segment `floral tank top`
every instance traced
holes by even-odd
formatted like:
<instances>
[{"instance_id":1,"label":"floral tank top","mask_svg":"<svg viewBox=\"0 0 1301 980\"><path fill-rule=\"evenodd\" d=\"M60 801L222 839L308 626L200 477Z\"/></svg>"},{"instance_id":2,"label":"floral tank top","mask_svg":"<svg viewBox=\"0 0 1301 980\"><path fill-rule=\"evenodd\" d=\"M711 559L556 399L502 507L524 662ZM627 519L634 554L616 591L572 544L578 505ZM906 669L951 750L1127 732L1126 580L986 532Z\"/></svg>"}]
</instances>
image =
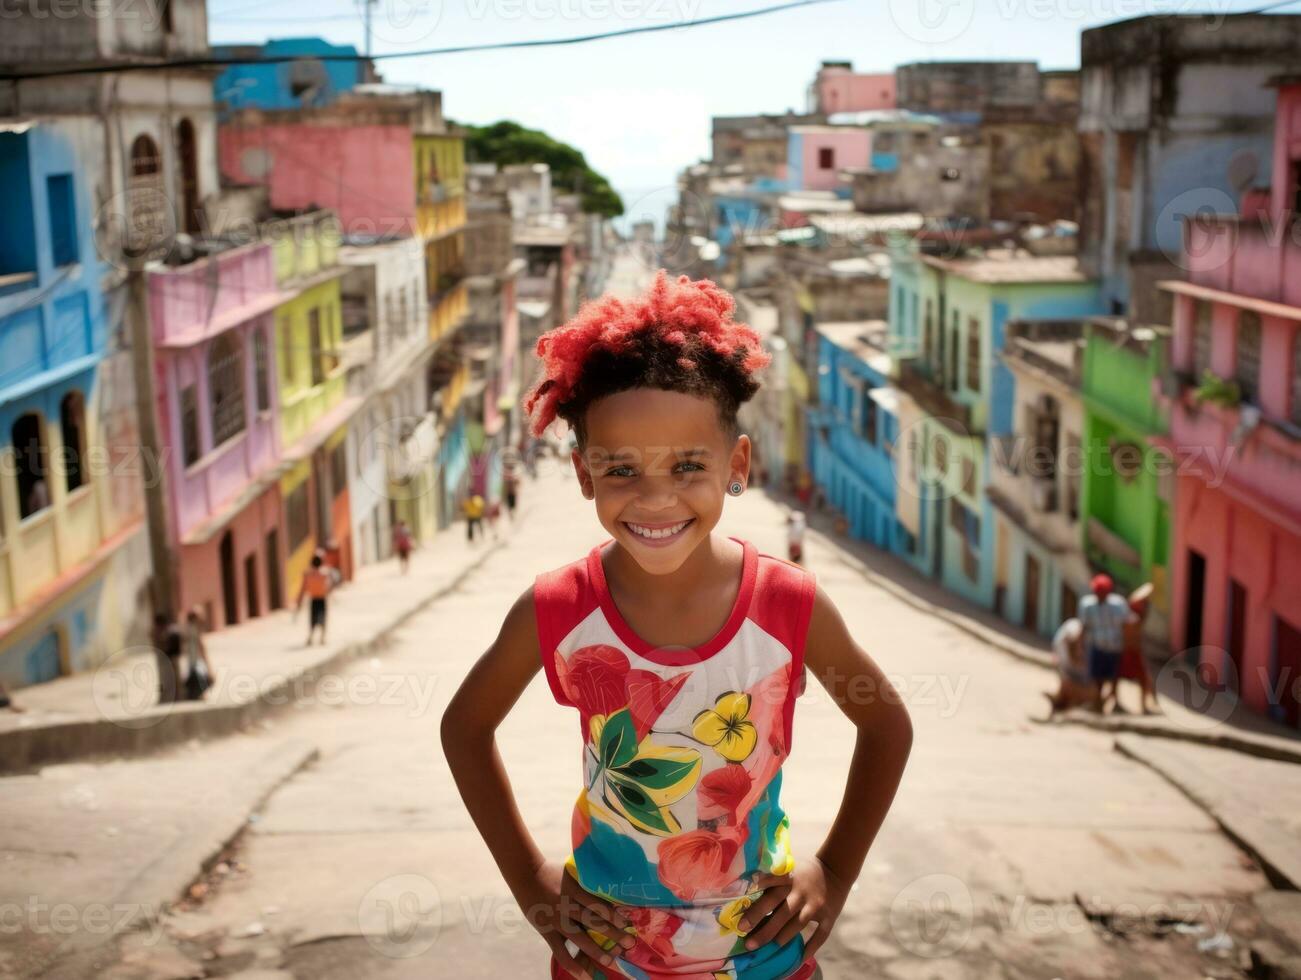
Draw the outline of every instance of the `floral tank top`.
<instances>
[{"instance_id":1,"label":"floral tank top","mask_svg":"<svg viewBox=\"0 0 1301 980\"><path fill-rule=\"evenodd\" d=\"M744 547L742 584L723 630L701 648L654 648L632 631L615 607L606 584L599 545L584 559L537 577L534 596L543 668L557 702L578 709L583 744L583 786L573 812L570 870L584 889L617 905L632 922L636 945L624 951L612 939L593 932L593 938L619 958L603 975L641 980L802 980L813 973L813 963L802 965L803 939L746 950L737 922L760 893L752 883L762 873L788 874L793 869L788 820L780 804L781 767L790 750L794 700L802 688L804 644L816 591L812 574L784 560L761 554L747 541ZM553 977L568 976L553 962Z\"/></svg>"}]
</instances>

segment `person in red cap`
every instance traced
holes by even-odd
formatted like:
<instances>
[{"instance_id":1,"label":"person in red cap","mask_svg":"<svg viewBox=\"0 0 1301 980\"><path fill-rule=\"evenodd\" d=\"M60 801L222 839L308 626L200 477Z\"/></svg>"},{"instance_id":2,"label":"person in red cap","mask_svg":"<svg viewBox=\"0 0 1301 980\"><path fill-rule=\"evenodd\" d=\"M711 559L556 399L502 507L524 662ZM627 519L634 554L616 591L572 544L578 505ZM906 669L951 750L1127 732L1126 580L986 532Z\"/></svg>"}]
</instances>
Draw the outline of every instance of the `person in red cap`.
<instances>
[{"instance_id":1,"label":"person in red cap","mask_svg":"<svg viewBox=\"0 0 1301 980\"><path fill-rule=\"evenodd\" d=\"M1098 697L1094 705L1099 711L1113 695L1119 672L1125 646L1125 625L1138 619L1124 598L1114 592L1114 584L1110 576L1099 572L1091 581L1092 594L1081 599L1076 613L1084 629L1084 645L1088 653L1088 673L1091 680L1098 685Z\"/></svg>"}]
</instances>

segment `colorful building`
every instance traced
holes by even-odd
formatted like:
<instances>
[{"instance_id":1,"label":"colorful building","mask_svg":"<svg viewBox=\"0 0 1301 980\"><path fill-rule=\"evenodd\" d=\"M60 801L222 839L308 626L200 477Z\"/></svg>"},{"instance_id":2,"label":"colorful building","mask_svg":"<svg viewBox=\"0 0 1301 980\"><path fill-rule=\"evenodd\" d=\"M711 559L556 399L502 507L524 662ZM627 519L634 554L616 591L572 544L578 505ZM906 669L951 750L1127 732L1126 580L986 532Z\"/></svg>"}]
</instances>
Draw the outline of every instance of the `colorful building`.
<instances>
[{"instance_id":1,"label":"colorful building","mask_svg":"<svg viewBox=\"0 0 1301 980\"><path fill-rule=\"evenodd\" d=\"M839 172L847 168L866 168L872 160L872 135L868 128L855 126L792 126L788 131L788 146L786 176L786 186L793 191L828 191L847 198L852 193L849 185L841 182Z\"/></svg>"},{"instance_id":2,"label":"colorful building","mask_svg":"<svg viewBox=\"0 0 1301 980\"><path fill-rule=\"evenodd\" d=\"M874 73L854 72L852 62L823 61L809 90L810 111L828 115L834 113L894 109L896 102L896 88L894 72Z\"/></svg>"},{"instance_id":3,"label":"colorful building","mask_svg":"<svg viewBox=\"0 0 1301 980\"><path fill-rule=\"evenodd\" d=\"M275 310L281 456L286 468L280 479L280 493L284 502L286 535L285 580L291 592L297 588L316 548L326 548L328 559L349 579L353 569L346 438L350 419L362 403L361 397L349 395L343 358L341 284L345 268L338 263L339 229L336 216L326 210L265 224L262 235L272 243L276 286L288 297Z\"/></svg>"},{"instance_id":4,"label":"colorful building","mask_svg":"<svg viewBox=\"0 0 1301 980\"><path fill-rule=\"evenodd\" d=\"M1064 619L1074 615L1078 596L1087 592L1091 572L1083 554L1080 518L1083 459L1084 410L1080 389L1084 358L1084 324L1079 320L1009 321L1005 345L999 356L1013 377L1013 431L989 439L989 497L994 509L996 595L1002 595L1002 615L1030 629L1049 636Z\"/></svg>"},{"instance_id":5,"label":"colorful building","mask_svg":"<svg viewBox=\"0 0 1301 980\"><path fill-rule=\"evenodd\" d=\"M1174 298L1169 448L1179 461L1171 559L1173 586L1171 634L1175 649L1197 651L1201 661L1218 668L1232 663L1240 693L1250 707L1298 727L1301 666L1301 245L1292 230L1301 207L1301 77L1279 79L1270 192L1247 195L1241 215L1198 216L1184 226L1188 281L1162 283Z\"/></svg>"},{"instance_id":6,"label":"colorful building","mask_svg":"<svg viewBox=\"0 0 1301 980\"><path fill-rule=\"evenodd\" d=\"M109 323L100 283L107 270L96 249L93 220L97 203L90 178L102 168L102 126L89 119L26 121L0 132L0 172L6 193L5 216L0 233L0 681L15 688L92 668L147 629L147 543L141 518L140 474L145 467L134 438L134 402L121 403L121 390L104 387ZM129 363L114 358L108 378L122 377L131 392ZM104 441L121 436L120 447Z\"/></svg>"},{"instance_id":7,"label":"colorful building","mask_svg":"<svg viewBox=\"0 0 1301 980\"><path fill-rule=\"evenodd\" d=\"M1084 367L1080 380L1080 394L1084 404L1084 475L1080 491L1080 521L1086 557L1091 567L1109 573L1120 589L1129 590L1149 581L1156 587L1146 625L1151 636L1162 638L1168 635L1169 587L1167 576L1170 529L1170 502L1173 484L1169 455L1157 445L1166 428L1165 413L1155 395L1167 362L1169 330L1163 327L1138 326L1116 317L1093 317L1085 327Z\"/></svg>"},{"instance_id":8,"label":"colorful building","mask_svg":"<svg viewBox=\"0 0 1301 980\"><path fill-rule=\"evenodd\" d=\"M216 102L235 110L246 108L289 109L326 105L342 93L375 79L372 64L359 54L355 46L332 44L318 37L272 39L261 45L215 45L211 50L213 57L219 59L269 59L265 62L227 65L212 83ZM269 60L288 57L294 60Z\"/></svg>"},{"instance_id":9,"label":"colorful building","mask_svg":"<svg viewBox=\"0 0 1301 980\"><path fill-rule=\"evenodd\" d=\"M890 385L890 359L885 350L887 330L884 320L859 322L818 324L818 404L809 408L808 430L813 434L810 447L810 470L829 503L847 520L849 534L886 550L896 550L899 532L895 514L894 446L898 435L898 391Z\"/></svg>"},{"instance_id":10,"label":"colorful building","mask_svg":"<svg viewBox=\"0 0 1301 980\"><path fill-rule=\"evenodd\" d=\"M909 469L916 474L918 532L914 552L905 556L949 589L979 604L1001 611L1011 583L997 579L993 507L988 494L990 461L986 438L1013 432L1013 377L996 355L1004 347L1007 323L1014 319L1062 318L1092 313L1098 304L1096 283L1085 277L1073 257L1039 256L1011 249L976 250L955 258L939 258L903 246L894 252L889 349L895 360L895 383L917 404L917 417L907 431L904 451L910 453Z\"/></svg>"},{"instance_id":11,"label":"colorful building","mask_svg":"<svg viewBox=\"0 0 1301 980\"><path fill-rule=\"evenodd\" d=\"M282 355L275 332L274 312L286 300L286 288L277 281L273 246L259 241L180 265L154 267L149 274L150 312L158 397L158 420L167 462L169 537L178 562L177 595L180 609L201 608L212 629L228 626L284 606L287 593L282 568L284 543L278 475L282 446L281 395L275 380Z\"/></svg>"}]
</instances>

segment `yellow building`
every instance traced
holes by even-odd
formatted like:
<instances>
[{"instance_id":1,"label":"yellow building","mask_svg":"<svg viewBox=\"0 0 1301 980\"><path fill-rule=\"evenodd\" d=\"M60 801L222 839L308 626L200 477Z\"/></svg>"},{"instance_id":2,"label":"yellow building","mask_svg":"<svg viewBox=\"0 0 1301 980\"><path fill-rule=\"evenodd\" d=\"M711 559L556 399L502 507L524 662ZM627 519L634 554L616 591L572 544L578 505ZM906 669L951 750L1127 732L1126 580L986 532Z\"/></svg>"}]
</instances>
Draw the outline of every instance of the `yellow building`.
<instances>
[{"instance_id":1,"label":"yellow building","mask_svg":"<svg viewBox=\"0 0 1301 980\"><path fill-rule=\"evenodd\" d=\"M464 140L457 134L417 134L414 141L418 232L425 242L426 284L429 301L429 325L431 342L440 340L458 328L464 318L468 302L465 281L465 244L464 231L466 222Z\"/></svg>"},{"instance_id":2,"label":"yellow building","mask_svg":"<svg viewBox=\"0 0 1301 980\"><path fill-rule=\"evenodd\" d=\"M333 212L323 211L268 224L263 231L274 243L278 285L291 296L276 309L277 367L282 458L287 466L280 480L286 527L285 580L294 591L316 547L337 543L339 553L333 556L346 578L352 570L345 442L349 418L360 405L362 399L346 395L346 371L342 361L342 315L340 281L345 269L336 262L341 230Z\"/></svg>"}]
</instances>

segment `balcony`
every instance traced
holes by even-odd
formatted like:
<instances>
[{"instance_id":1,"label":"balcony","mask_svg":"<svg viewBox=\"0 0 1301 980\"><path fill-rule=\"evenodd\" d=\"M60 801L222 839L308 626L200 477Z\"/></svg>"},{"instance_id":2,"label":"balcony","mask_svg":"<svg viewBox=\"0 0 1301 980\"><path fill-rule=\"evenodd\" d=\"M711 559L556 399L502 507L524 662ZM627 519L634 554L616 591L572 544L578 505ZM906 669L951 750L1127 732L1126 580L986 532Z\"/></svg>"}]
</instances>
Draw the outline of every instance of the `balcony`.
<instances>
[{"instance_id":1,"label":"balcony","mask_svg":"<svg viewBox=\"0 0 1301 980\"><path fill-rule=\"evenodd\" d=\"M934 376L930 367L920 357L897 360L898 369L895 380L898 387L914 399L921 409L959 435L974 435L979 431L971 407L956 400Z\"/></svg>"},{"instance_id":2,"label":"balcony","mask_svg":"<svg viewBox=\"0 0 1301 980\"><path fill-rule=\"evenodd\" d=\"M161 347L179 347L192 346L273 309L288 297L277 285L272 247L260 242L226 251L180 266L151 269L149 275L150 309L154 342Z\"/></svg>"},{"instance_id":3,"label":"balcony","mask_svg":"<svg viewBox=\"0 0 1301 980\"><path fill-rule=\"evenodd\" d=\"M275 250L275 273L277 282L302 288L311 285L315 281L332 275L337 264L342 230L334 211L320 210L303 215L269 222L262 227L263 236L272 242Z\"/></svg>"},{"instance_id":4,"label":"balcony","mask_svg":"<svg viewBox=\"0 0 1301 980\"><path fill-rule=\"evenodd\" d=\"M1301 216L1289 216L1282 221L1274 221L1262 213L1258 218L1232 215L1199 215L1184 224L1185 261L1192 284L1296 308L1301 304Z\"/></svg>"},{"instance_id":5,"label":"balcony","mask_svg":"<svg viewBox=\"0 0 1301 980\"><path fill-rule=\"evenodd\" d=\"M464 280L459 280L455 284L431 297L429 307L429 336L431 342L436 342L455 332L464 320L468 305L468 290Z\"/></svg>"}]
</instances>

